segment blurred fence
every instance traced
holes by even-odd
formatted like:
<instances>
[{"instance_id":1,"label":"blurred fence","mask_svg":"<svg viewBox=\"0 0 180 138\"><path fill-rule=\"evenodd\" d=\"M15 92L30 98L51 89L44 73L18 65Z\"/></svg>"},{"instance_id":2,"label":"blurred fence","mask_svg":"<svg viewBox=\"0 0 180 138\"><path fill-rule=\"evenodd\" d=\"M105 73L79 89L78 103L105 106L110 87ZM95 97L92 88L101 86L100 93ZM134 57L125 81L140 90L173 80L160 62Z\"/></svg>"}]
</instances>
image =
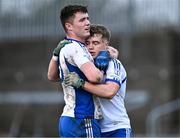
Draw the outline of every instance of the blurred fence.
<instances>
[{"instance_id":1,"label":"blurred fence","mask_svg":"<svg viewBox=\"0 0 180 138\"><path fill-rule=\"evenodd\" d=\"M64 104L63 93L63 92L52 91L46 92L34 91L36 92L26 92L28 91L17 92L13 92L3 93L2 91L0 94L0 107L4 106L8 108L8 107L15 106L15 114L14 112L9 120L13 120L8 124L8 130L7 134L4 134L4 136L12 137L23 136L23 133L24 133L24 136L27 136L26 132L25 132L21 132L21 128L25 122L25 115L30 109L33 110L29 107L34 106L38 106L43 107L44 105L49 106L53 106L62 105ZM137 109L147 105L150 101L149 102L150 98L147 92L143 91L136 91L132 92L128 92L127 94L126 103L127 110L130 112ZM32 133L31 136L41 136L41 137L45 136L43 132L44 131L44 127L43 122L46 121L44 117L45 116L40 116L36 113L35 121L37 121L37 123L32 122L30 123L34 123L33 128L34 128ZM62 112L62 108L59 108L59 111ZM49 120L52 116L48 116L50 117ZM48 111L47 109L46 114ZM56 125L52 126L55 127L55 126Z\"/></svg>"},{"instance_id":2,"label":"blurred fence","mask_svg":"<svg viewBox=\"0 0 180 138\"><path fill-rule=\"evenodd\" d=\"M94 0L89 1L79 0L74 1L70 0L64 1L54 0L48 1L50 0L12 0L0 0L0 31L4 33L0 33L0 41L3 41L7 39L14 39L42 37L44 36L53 37L58 37L64 33L61 25L59 19L60 8L68 4L78 4L87 5L92 22L95 23L103 24L109 28L113 33L127 35L132 35L143 31L150 31L165 28L170 28L180 32L180 4L179 0L140 0L142 1L134 0L110 0L106 1L100 0L98 2Z\"/></svg>"}]
</instances>

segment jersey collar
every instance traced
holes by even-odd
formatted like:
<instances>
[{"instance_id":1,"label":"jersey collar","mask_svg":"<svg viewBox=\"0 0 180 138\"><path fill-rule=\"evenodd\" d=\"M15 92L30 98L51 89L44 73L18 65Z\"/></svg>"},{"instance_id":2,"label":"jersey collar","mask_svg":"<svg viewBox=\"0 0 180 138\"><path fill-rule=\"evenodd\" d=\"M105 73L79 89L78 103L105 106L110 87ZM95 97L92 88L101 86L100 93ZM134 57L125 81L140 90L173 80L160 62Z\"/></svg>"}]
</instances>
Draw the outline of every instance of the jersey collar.
<instances>
[{"instance_id":1,"label":"jersey collar","mask_svg":"<svg viewBox=\"0 0 180 138\"><path fill-rule=\"evenodd\" d=\"M65 39L69 41L74 41L78 43L80 43L84 45L86 44L80 41L75 39L65 37L64 39Z\"/></svg>"}]
</instances>

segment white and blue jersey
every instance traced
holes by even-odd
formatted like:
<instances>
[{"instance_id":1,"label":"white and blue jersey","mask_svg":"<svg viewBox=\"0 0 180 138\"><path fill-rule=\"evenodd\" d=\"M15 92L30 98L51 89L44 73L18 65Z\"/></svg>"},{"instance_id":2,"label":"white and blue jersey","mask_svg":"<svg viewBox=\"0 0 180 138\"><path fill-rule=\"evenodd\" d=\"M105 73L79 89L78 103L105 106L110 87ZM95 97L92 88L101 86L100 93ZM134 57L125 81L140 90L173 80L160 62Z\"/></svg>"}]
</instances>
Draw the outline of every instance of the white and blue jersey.
<instances>
[{"instance_id":1,"label":"white and blue jersey","mask_svg":"<svg viewBox=\"0 0 180 138\"><path fill-rule=\"evenodd\" d=\"M130 123L130 121L124 104L124 100L126 91L126 86L127 74L124 67L123 66L119 60L115 59L111 59L109 63L108 70L107 68L106 74L104 77L104 82L110 81L113 82L117 83L120 87L120 88L117 93L113 98L109 100L110 99L99 98L101 108L103 116L103 118L101 121L100 119L101 133L113 131L118 129L131 128Z\"/></svg>"},{"instance_id":2,"label":"white and blue jersey","mask_svg":"<svg viewBox=\"0 0 180 138\"><path fill-rule=\"evenodd\" d=\"M100 128L98 123L94 115L96 104L95 106L94 96L90 93L82 89L77 89L71 86L66 86L62 83L63 90L64 94L65 105L59 123L59 128L60 136L63 137L99 137L100 135ZM88 62L93 62L93 59L84 44L76 40L70 39L66 39L71 42L71 43L64 45L66 46L61 49L59 56L59 75L62 82L63 82L64 76L65 76L70 72L76 72L80 77L81 78L87 81L87 79L83 73L82 71L81 73L80 67L84 64Z\"/></svg>"},{"instance_id":3,"label":"white and blue jersey","mask_svg":"<svg viewBox=\"0 0 180 138\"><path fill-rule=\"evenodd\" d=\"M59 61L60 79L63 81L65 75L66 75L70 72L76 72L82 79L87 80L87 79L83 73L81 72L80 67L84 64L90 61L94 62L92 57L89 53L87 49L84 44L76 40L71 39L67 39L73 43L67 44L61 49L59 57ZM65 106L63 111L62 116L66 116L80 118L93 118L94 116L94 112L95 108L94 104L93 95L89 93L82 89L77 89L73 87L69 86L66 86L62 83L63 90L64 94Z\"/></svg>"}]
</instances>

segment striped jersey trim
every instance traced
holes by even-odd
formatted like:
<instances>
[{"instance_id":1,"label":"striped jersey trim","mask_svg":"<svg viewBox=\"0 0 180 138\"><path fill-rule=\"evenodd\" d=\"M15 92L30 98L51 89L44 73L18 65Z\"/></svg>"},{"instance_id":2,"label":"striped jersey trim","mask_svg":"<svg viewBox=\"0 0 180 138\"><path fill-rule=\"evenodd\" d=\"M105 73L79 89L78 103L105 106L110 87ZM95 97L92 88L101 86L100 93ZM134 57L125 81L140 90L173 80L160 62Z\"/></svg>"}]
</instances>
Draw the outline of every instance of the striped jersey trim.
<instances>
[{"instance_id":1,"label":"striped jersey trim","mask_svg":"<svg viewBox=\"0 0 180 138\"><path fill-rule=\"evenodd\" d=\"M92 126L91 119L84 119L85 123L85 126L87 138L93 138L93 131Z\"/></svg>"}]
</instances>

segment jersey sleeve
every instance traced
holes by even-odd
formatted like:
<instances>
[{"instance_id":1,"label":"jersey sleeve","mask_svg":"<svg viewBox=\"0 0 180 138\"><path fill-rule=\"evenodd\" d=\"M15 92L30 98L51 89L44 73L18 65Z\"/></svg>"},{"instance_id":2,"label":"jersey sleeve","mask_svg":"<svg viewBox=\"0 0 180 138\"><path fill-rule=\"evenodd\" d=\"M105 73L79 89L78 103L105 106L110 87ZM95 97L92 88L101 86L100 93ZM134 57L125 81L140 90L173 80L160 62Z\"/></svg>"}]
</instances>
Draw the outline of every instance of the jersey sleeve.
<instances>
[{"instance_id":1,"label":"jersey sleeve","mask_svg":"<svg viewBox=\"0 0 180 138\"><path fill-rule=\"evenodd\" d=\"M121 62L116 59L112 59L109 64L108 68L106 72L106 75L105 82L110 81L114 82L121 86L122 82L123 84L125 80L126 82L127 76L125 69L121 63Z\"/></svg>"},{"instance_id":2,"label":"jersey sleeve","mask_svg":"<svg viewBox=\"0 0 180 138\"><path fill-rule=\"evenodd\" d=\"M84 64L90 61L92 61L92 58L88 52L88 49L87 51L86 47L80 45L75 43L71 44L69 44L66 48L65 57L69 62L70 63L78 67L79 68Z\"/></svg>"}]
</instances>

